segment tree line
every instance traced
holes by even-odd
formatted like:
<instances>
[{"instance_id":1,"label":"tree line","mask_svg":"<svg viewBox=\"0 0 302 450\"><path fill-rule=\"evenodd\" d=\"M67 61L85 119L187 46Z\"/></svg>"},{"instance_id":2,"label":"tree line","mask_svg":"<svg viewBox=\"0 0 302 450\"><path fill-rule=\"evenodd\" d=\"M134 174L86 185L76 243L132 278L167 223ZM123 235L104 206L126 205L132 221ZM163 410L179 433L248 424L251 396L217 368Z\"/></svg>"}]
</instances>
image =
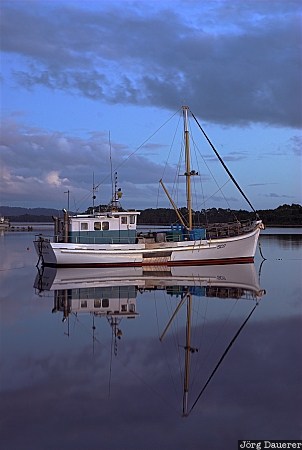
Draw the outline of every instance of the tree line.
<instances>
[{"instance_id":1,"label":"tree line","mask_svg":"<svg viewBox=\"0 0 302 450\"><path fill-rule=\"evenodd\" d=\"M257 212L260 218L266 226L302 226L302 206L299 204L291 204L293 205L284 204L275 209L261 210ZM212 208L200 211L193 211L193 221L195 226L205 226L209 223L223 223L253 219L255 218L255 213L244 210L234 210L218 208ZM174 210L170 208L160 208L154 209L150 208L141 211L138 221L138 225L167 225L180 223ZM43 214L31 214L31 210L25 214L5 214L0 206L0 214L10 219L11 222L45 222L52 222L52 215L62 216L62 211L56 210L43 209ZM186 221L187 215L187 208L180 208L180 213ZM91 213L90 208L88 208L87 213ZM9 208L11 213L14 208Z\"/></svg>"},{"instance_id":2,"label":"tree line","mask_svg":"<svg viewBox=\"0 0 302 450\"><path fill-rule=\"evenodd\" d=\"M277 225L284 226L302 226L302 206L298 204L294 204L290 205L284 204L275 209L261 210L257 211L258 217L268 226ZM244 210L234 210L218 208L212 208L207 210L197 211L193 211L193 223L197 226L205 226L209 223L224 223L237 221L252 220L255 218L255 213ZM139 224L162 225L168 225L172 223L178 223L179 221L175 212L173 209L163 208L157 209L147 209L142 211L139 217ZM186 219L188 214L186 208L181 208L180 211L181 215Z\"/></svg>"}]
</instances>

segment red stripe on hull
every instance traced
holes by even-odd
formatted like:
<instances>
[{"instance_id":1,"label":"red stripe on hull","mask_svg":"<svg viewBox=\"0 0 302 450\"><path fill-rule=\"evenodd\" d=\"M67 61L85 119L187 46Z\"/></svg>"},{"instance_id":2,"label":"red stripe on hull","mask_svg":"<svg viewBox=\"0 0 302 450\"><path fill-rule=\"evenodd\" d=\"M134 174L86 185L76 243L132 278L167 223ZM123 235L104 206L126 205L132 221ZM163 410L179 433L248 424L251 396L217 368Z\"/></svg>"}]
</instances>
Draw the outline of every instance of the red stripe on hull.
<instances>
[{"instance_id":1,"label":"red stripe on hull","mask_svg":"<svg viewBox=\"0 0 302 450\"><path fill-rule=\"evenodd\" d=\"M50 267L67 268L73 268L80 267L85 268L101 267L99 268L118 267L133 267L156 266L167 266L171 267L176 266L191 266L214 265L239 264L248 263L254 263L254 257L239 257L237 258L214 259L200 260L194 260L172 261L153 263L142 262L117 263L89 263L83 264L79 263L66 264L62 264L44 263L44 266Z\"/></svg>"}]
</instances>

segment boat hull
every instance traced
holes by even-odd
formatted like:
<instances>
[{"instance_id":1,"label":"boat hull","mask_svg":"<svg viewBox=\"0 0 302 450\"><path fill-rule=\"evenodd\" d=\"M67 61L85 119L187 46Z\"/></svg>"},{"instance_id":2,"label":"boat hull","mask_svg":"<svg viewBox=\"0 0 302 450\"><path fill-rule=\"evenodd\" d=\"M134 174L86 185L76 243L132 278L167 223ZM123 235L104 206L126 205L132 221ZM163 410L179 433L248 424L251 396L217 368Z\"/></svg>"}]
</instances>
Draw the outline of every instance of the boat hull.
<instances>
[{"instance_id":1,"label":"boat hull","mask_svg":"<svg viewBox=\"0 0 302 450\"><path fill-rule=\"evenodd\" d=\"M42 264L46 266L67 267L103 267L142 266L166 266L216 264L230 263L253 262L261 226L257 226L253 231L239 236L209 240L175 242L171 243L167 242L155 244L106 244L102 245L90 244L54 243L40 237L34 242L37 253L42 260Z\"/></svg>"}]
</instances>

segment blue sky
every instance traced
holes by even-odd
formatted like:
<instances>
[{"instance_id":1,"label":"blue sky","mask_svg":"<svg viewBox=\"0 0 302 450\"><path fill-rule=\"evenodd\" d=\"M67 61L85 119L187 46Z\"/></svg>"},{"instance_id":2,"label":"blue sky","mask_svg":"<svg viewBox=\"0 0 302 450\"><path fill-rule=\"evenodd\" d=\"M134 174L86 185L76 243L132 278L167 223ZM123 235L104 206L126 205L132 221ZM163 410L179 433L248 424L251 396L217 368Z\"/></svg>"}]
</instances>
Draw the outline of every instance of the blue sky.
<instances>
[{"instance_id":1,"label":"blue sky","mask_svg":"<svg viewBox=\"0 0 302 450\"><path fill-rule=\"evenodd\" d=\"M140 145L185 104L190 107L256 209L274 208L282 204L301 203L302 48L301 1L288 0L160 1L80 1L11 0L1 2L1 180L0 205L61 208L66 206L66 192L70 191L70 209L86 209L91 203L92 179L99 185L96 203L107 204L111 194L111 167L118 170L118 180L124 194L122 205L127 208L169 207L169 203L158 187L158 180L163 177L167 186L173 191L173 173L178 161L178 152L170 147L173 136L172 120L145 145ZM211 151L203 141L197 152L207 164L198 166L199 176L196 185L196 209L207 207L250 208L237 194L211 157ZM180 206L184 206L183 194L176 195ZM221 188L224 184L226 190L222 196ZM172 119L177 123L179 114ZM201 185L202 196L197 193Z\"/></svg>"}]
</instances>

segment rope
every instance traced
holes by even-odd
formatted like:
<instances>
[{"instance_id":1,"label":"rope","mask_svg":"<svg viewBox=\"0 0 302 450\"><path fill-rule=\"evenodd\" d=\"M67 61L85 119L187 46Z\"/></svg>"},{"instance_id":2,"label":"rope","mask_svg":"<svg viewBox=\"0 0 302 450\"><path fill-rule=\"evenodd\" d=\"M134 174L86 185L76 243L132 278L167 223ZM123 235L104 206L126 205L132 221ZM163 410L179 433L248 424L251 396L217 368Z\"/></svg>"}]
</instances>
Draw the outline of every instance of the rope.
<instances>
[{"instance_id":1,"label":"rope","mask_svg":"<svg viewBox=\"0 0 302 450\"><path fill-rule=\"evenodd\" d=\"M261 256L264 262L265 259L266 261L266 259L263 254L262 251L261 247L260 238L258 241L259 251Z\"/></svg>"},{"instance_id":2,"label":"rope","mask_svg":"<svg viewBox=\"0 0 302 450\"><path fill-rule=\"evenodd\" d=\"M212 143L199 123L197 119L193 113L191 111L192 116L196 122L201 131L209 144L221 163L228 174L235 185L257 216L258 216L257 212L256 211L251 203L237 182L222 159Z\"/></svg>"},{"instance_id":3,"label":"rope","mask_svg":"<svg viewBox=\"0 0 302 450\"><path fill-rule=\"evenodd\" d=\"M196 405L200 398L203 393L219 367L228 352L232 346L242 330L249 319L253 313L258 304L257 302L256 304L252 310L239 329L231 341L221 357L211 374L200 392L192 406L188 413L188 415L190 414Z\"/></svg>"}]
</instances>

